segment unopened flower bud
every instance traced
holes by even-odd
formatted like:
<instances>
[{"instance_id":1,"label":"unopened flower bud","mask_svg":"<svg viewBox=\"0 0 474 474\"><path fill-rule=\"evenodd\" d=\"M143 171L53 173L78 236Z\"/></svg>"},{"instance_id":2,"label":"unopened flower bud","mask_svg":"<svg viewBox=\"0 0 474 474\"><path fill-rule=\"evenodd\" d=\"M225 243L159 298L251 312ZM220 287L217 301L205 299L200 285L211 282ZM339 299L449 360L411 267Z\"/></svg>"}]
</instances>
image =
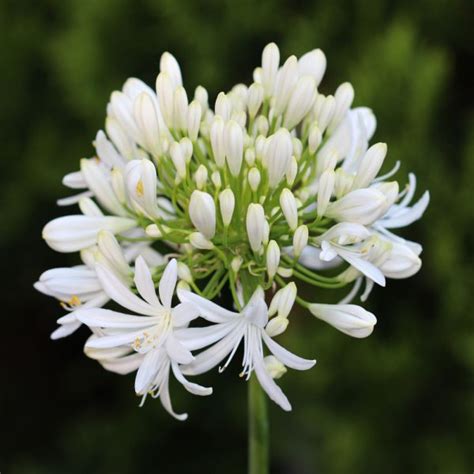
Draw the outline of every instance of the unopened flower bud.
<instances>
[{"instance_id":1,"label":"unopened flower bud","mask_svg":"<svg viewBox=\"0 0 474 474\"><path fill-rule=\"evenodd\" d=\"M293 238L293 251L296 258L300 256L303 250L308 244L309 233L307 225L300 225L295 231Z\"/></svg>"},{"instance_id":2,"label":"unopened flower bud","mask_svg":"<svg viewBox=\"0 0 474 474\"><path fill-rule=\"evenodd\" d=\"M275 85L278 69L279 67L280 55L278 47L275 43L269 43L264 49L262 53L262 63L261 76L262 84L264 88L265 92L265 96L268 97L272 95Z\"/></svg>"},{"instance_id":3,"label":"unopened flower bud","mask_svg":"<svg viewBox=\"0 0 474 474\"><path fill-rule=\"evenodd\" d=\"M291 159L290 164L286 172L286 179L288 186L292 186L296 178L298 171L298 164L296 158L293 156Z\"/></svg>"},{"instance_id":4,"label":"unopened flower bud","mask_svg":"<svg viewBox=\"0 0 474 474\"><path fill-rule=\"evenodd\" d=\"M197 139L200 127L202 114L202 109L201 105L197 100L193 100L189 106L188 110L187 119L187 128L189 137L193 142Z\"/></svg>"},{"instance_id":5,"label":"unopened flower bud","mask_svg":"<svg viewBox=\"0 0 474 474\"><path fill-rule=\"evenodd\" d=\"M194 179L196 183L198 190L202 190L203 188L206 184L208 176L208 172L207 168L203 165L200 165L196 171L195 176L194 174Z\"/></svg>"},{"instance_id":6,"label":"unopened flower bud","mask_svg":"<svg viewBox=\"0 0 474 474\"><path fill-rule=\"evenodd\" d=\"M219 171L214 171L211 175L211 180L214 185L218 190L222 185L221 177Z\"/></svg>"},{"instance_id":7,"label":"unopened flower bud","mask_svg":"<svg viewBox=\"0 0 474 474\"><path fill-rule=\"evenodd\" d=\"M227 188L220 193L219 196L220 209L223 223L226 227L230 224L233 215L235 204L235 199L234 194L230 188Z\"/></svg>"},{"instance_id":8,"label":"unopened flower bud","mask_svg":"<svg viewBox=\"0 0 474 474\"><path fill-rule=\"evenodd\" d=\"M187 170L186 161L184 155L183 149L178 142L173 142L170 148L170 155L179 177L183 180L186 176Z\"/></svg>"},{"instance_id":9,"label":"unopened flower bud","mask_svg":"<svg viewBox=\"0 0 474 474\"><path fill-rule=\"evenodd\" d=\"M290 133L285 129L281 129L270 137L268 145L264 151L264 163L268 170L269 185L273 188L279 184L288 168L292 154L292 143Z\"/></svg>"},{"instance_id":10,"label":"unopened flower bud","mask_svg":"<svg viewBox=\"0 0 474 474\"><path fill-rule=\"evenodd\" d=\"M212 239L215 235L216 223L216 213L214 201L211 195L201 191L195 190L191 195L189 206L189 212L190 218L194 226L208 239Z\"/></svg>"},{"instance_id":11,"label":"unopened flower bud","mask_svg":"<svg viewBox=\"0 0 474 474\"><path fill-rule=\"evenodd\" d=\"M178 262L178 275L179 279L186 281L187 283L191 283L193 280L191 272L189 268L186 264L182 262Z\"/></svg>"},{"instance_id":12,"label":"unopened flower bud","mask_svg":"<svg viewBox=\"0 0 474 474\"><path fill-rule=\"evenodd\" d=\"M294 231L298 224L298 214L297 203L295 198L292 192L288 188L284 188L280 195L280 204L282 211L289 226L292 231Z\"/></svg>"},{"instance_id":13,"label":"unopened flower bud","mask_svg":"<svg viewBox=\"0 0 474 474\"><path fill-rule=\"evenodd\" d=\"M288 318L280 316L271 319L268 323L265 328L266 333L271 337L277 336L283 333L287 329L289 322Z\"/></svg>"},{"instance_id":14,"label":"unopened flower bud","mask_svg":"<svg viewBox=\"0 0 474 474\"><path fill-rule=\"evenodd\" d=\"M384 143L377 143L369 148L363 157L360 163L356 174L353 181L352 187L353 189L364 188L368 186L378 174L385 158L387 151L387 145Z\"/></svg>"},{"instance_id":15,"label":"unopened flower bud","mask_svg":"<svg viewBox=\"0 0 474 474\"><path fill-rule=\"evenodd\" d=\"M236 122L231 120L225 125L224 136L224 147L228 166L230 171L233 176L238 176L242 165L243 155L243 131L241 126Z\"/></svg>"},{"instance_id":16,"label":"unopened flower bud","mask_svg":"<svg viewBox=\"0 0 474 474\"><path fill-rule=\"evenodd\" d=\"M250 117L253 118L255 117L262 104L264 96L264 90L262 85L257 83L253 83L249 88L248 95L248 112Z\"/></svg>"},{"instance_id":17,"label":"unopened flower bud","mask_svg":"<svg viewBox=\"0 0 474 474\"><path fill-rule=\"evenodd\" d=\"M269 355L264 358L265 369L273 379L278 379L282 377L287 371L285 365L281 362L273 355Z\"/></svg>"},{"instance_id":18,"label":"unopened flower bud","mask_svg":"<svg viewBox=\"0 0 474 474\"><path fill-rule=\"evenodd\" d=\"M227 121L231 118L232 106L231 102L226 94L221 91L216 98L215 107L215 111L216 115L222 117L223 121Z\"/></svg>"},{"instance_id":19,"label":"unopened flower bud","mask_svg":"<svg viewBox=\"0 0 474 474\"><path fill-rule=\"evenodd\" d=\"M154 238L161 238L162 236L162 234L156 224L151 224L146 227L145 231L148 236Z\"/></svg>"},{"instance_id":20,"label":"unopened flower bud","mask_svg":"<svg viewBox=\"0 0 474 474\"><path fill-rule=\"evenodd\" d=\"M214 158L218 167L223 167L225 163L225 156L224 133L224 127L225 129L224 121L221 116L216 116L213 121L210 130L210 139Z\"/></svg>"},{"instance_id":21,"label":"unopened flower bud","mask_svg":"<svg viewBox=\"0 0 474 474\"><path fill-rule=\"evenodd\" d=\"M238 256L237 256L233 258L231 262L231 267L234 273L237 274L239 271L243 262L243 261L242 257Z\"/></svg>"},{"instance_id":22,"label":"unopened flower bud","mask_svg":"<svg viewBox=\"0 0 474 474\"><path fill-rule=\"evenodd\" d=\"M194 232L189 235L189 240L192 246L198 249L209 250L213 248L215 248L214 247L213 243L209 240L202 234L199 232Z\"/></svg>"},{"instance_id":23,"label":"unopened flower bud","mask_svg":"<svg viewBox=\"0 0 474 474\"><path fill-rule=\"evenodd\" d=\"M278 269L280 259L281 254L279 246L275 240L271 240L267 246L266 255L266 267L268 275L271 281L276 274Z\"/></svg>"},{"instance_id":24,"label":"unopened flower bud","mask_svg":"<svg viewBox=\"0 0 474 474\"><path fill-rule=\"evenodd\" d=\"M263 207L259 204L251 203L248 207L246 218L246 227L249 241L251 248L254 252L258 252L262 247L265 231L265 223L266 221Z\"/></svg>"},{"instance_id":25,"label":"unopened flower bud","mask_svg":"<svg viewBox=\"0 0 474 474\"><path fill-rule=\"evenodd\" d=\"M261 177L260 173L258 169L254 167L249 170L248 175L248 180L251 190L255 192L257 190L260 183Z\"/></svg>"},{"instance_id":26,"label":"unopened flower bud","mask_svg":"<svg viewBox=\"0 0 474 474\"><path fill-rule=\"evenodd\" d=\"M317 199L317 212L318 216L323 216L328 206L334 189L335 181L335 173L332 169L328 169L322 173L319 181L319 185Z\"/></svg>"}]
</instances>

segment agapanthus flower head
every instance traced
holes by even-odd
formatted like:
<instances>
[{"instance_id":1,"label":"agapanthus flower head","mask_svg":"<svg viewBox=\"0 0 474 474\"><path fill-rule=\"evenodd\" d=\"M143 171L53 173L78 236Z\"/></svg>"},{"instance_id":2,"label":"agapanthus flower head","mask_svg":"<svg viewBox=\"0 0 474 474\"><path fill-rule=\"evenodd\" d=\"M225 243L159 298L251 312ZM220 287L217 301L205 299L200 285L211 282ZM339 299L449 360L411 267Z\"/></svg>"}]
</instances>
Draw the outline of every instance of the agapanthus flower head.
<instances>
[{"instance_id":1,"label":"agapanthus flower head","mask_svg":"<svg viewBox=\"0 0 474 474\"><path fill-rule=\"evenodd\" d=\"M287 411L292 407L275 381L289 369L308 370L316 361L299 358L273 340L288 330L294 304L348 335L359 338L369 336L377 320L373 314L350 302L358 296L365 302L374 284L385 286L387 278L406 278L419 271L421 246L391 232L420 218L430 201L427 192L413 205L416 181L411 173L406 187L393 180L399 164L383 176L378 175L388 159L386 143L369 144L377 126L373 112L365 107L352 107L355 92L349 83L342 83L333 94L325 95L319 89L326 67L326 57L320 49L284 60L273 42L263 49L261 66L255 68L251 85L239 84L217 95L214 104L209 104L209 94L201 85L192 93L184 88L179 64L170 53L163 53L154 89L136 78L128 79L121 90L111 93L104 130L98 132L94 142L95 156L80 161L80 170L64 176L63 184L81 193L58 201L60 205L78 205L79 210L47 223L42 234L49 246L60 252L79 252L83 263L75 267L47 270L35 285L39 291L59 299L66 312L52 338L65 337L85 323L92 331L84 352L109 370L121 373L137 372L134 391L144 399L148 394L160 398L164 407L175 416L168 391L168 381L171 374L191 393L208 396L212 391L185 378L201 374L219 365L221 372L243 347L241 376L247 379L254 373L268 396ZM328 291L352 285L346 297L331 304L305 300L297 294L300 284L315 286ZM234 305L226 309L215 302L227 290ZM127 310L127 314L103 308L111 300ZM300 323L313 324L312 317Z\"/></svg>"}]
</instances>

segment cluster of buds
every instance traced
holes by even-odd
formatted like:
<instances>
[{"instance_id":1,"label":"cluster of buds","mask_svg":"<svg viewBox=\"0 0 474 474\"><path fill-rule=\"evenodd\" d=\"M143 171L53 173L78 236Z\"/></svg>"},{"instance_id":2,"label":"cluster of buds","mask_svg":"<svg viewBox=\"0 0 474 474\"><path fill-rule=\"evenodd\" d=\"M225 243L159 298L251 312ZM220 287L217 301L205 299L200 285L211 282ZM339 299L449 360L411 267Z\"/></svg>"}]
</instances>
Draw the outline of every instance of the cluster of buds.
<instances>
[{"instance_id":1,"label":"cluster of buds","mask_svg":"<svg viewBox=\"0 0 474 474\"><path fill-rule=\"evenodd\" d=\"M99 131L94 142L96 156L80 161L80 170L64 177L64 184L81 192L59 201L60 206L77 204L81 213L54 219L45 226L42 237L58 252L80 252L82 264L72 268L51 269L42 275L36 285L39 291L57 298L68 313L59 319L53 339L69 335L84 323L93 330L86 346L86 354L100 362L105 368L124 374L138 369L135 387L137 394L159 396L165 408L173 414L166 386L170 372L192 393L208 394L210 390L187 381L183 375L199 375L228 357L225 368L244 339L243 376L254 372L269 396L285 409L291 409L288 401L274 381L290 367L302 370L315 364L291 354L272 339L286 331L295 301L317 317L352 337L367 337L376 323L375 315L350 302L358 296L365 302L374 284L385 286L386 278L406 278L419 271L421 246L391 232L421 218L430 200L427 192L413 205L416 181L412 174L403 190L393 178L399 166L379 177L387 152L386 143L368 144L376 129L376 120L370 108L351 108L355 92L349 83L340 84L333 95L323 95L318 89L326 68L326 58L320 49L281 61L278 47L272 43L263 48L262 65L254 70L252 85L238 84L227 93L219 92L212 109L206 89L197 86L191 101L183 85L180 67L171 53L162 54L155 90L134 77L126 81L122 90L113 92L107 108L105 131ZM330 290L352 285L346 297L332 305L306 300L296 293L299 282ZM212 302L227 288L233 299L235 313ZM102 308L112 299L135 315L127 315ZM211 323L194 327L192 321L199 317ZM174 294L181 303L172 308ZM271 354L264 355L263 344Z\"/></svg>"}]
</instances>

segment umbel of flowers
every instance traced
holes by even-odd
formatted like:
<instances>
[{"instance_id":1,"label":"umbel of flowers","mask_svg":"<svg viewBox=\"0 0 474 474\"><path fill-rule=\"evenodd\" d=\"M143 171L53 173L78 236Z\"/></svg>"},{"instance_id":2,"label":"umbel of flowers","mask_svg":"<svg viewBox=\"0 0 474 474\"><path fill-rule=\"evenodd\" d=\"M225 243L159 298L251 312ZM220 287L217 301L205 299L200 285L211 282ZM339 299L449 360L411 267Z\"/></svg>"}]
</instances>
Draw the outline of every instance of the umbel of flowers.
<instances>
[{"instance_id":1,"label":"umbel of flowers","mask_svg":"<svg viewBox=\"0 0 474 474\"><path fill-rule=\"evenodd\" d=\"M289 352L274 340L290 327L292 308L296 302L312 315L350 336L364 338L373 332L376 316L351 301L357 298L365 302L374 285L385 286L386 279L410 277L420 269L421 246L391 232L420 219L430 200L427 192L413 205L416 180L410 173L407 185L402 187L393 178L399 163L389 172L379 177L388 149L384 143L369 144L377 123L371 110L365 107L351 108L355 92L350 83L342 83L332 95L321 94L319 87L326 68L326 58L320 49L282 60L278 47L272 43L263 49L262 64L254 70L251 85L238 84L226 93L219 93L212 108L205 88L198 86L191 97L183 86L180 66L171 54L163 53L154 89L134 77L126 81L121 91L113 91L108 105L104 131L100 130L94 139L95 156L80 160L80 170L64 176L63 184L79 193L59 201L59 205L75 205L72 214L47 223L42 234L49 246L59 252L79 252L82 263L71 268L54 268L43 273L34 287L59 300L65 312L51 338L67 337L83 323L92 330L84 352L108 370L122 374L136 372L135 391L141 398L158 397L166 410L180 420L187 415L174 413L167 384L171 375L194 395L209 395L213 391L188 379L218 367L222 372L242 347L242 376L248 379L253 372L267 395L286 411L292 406L275 381L289 369L308 370L316 363ZM297 292L301 284L314 286L324 291L349 286L346 298L331 305L303 299ZM233 308L223 308L214 302L227 287L233 299ZM124 309L117 311L105 308L111 300Z\"/></svg>"}]
</instances>

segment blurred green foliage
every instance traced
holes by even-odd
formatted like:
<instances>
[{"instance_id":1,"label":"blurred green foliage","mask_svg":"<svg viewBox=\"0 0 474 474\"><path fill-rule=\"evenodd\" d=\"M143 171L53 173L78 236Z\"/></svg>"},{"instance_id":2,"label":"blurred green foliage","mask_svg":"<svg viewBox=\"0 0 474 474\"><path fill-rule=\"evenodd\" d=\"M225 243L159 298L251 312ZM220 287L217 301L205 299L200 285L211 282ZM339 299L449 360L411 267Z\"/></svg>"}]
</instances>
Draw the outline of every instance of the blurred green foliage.
<instances>
[{"instance_id":1,"label":"blurred green foliage","mask_svg":"<svg viewBox=\"0 0 474 474\"><path fill-rule=\"evenodd\" d=\"M295 410L289 415L271 406L273 472L338 474L465 473L474 471L474 321L471 298L474 288L473 239L474 122L471 67L473 62L472 31L474 5L471 0L330 1L280 0L239 1L151 0L3 0L0 4L1 104L1 255L4 265L1 381L2 438L0 444L0 472L12 474L171 472L244 473L246 452L246 388L234 371L208 378L215 388L215 396L202 400L173 389L176 408L188 410L191 420L180 424L166 415L157 402L150 401L140 410L132 391L132 378L108 374L81 354L86 330L67 340L53 343L47 338L61 312L55 302L35 293L30 285L45 268L73 263L75 258L52 253L41 240L41 227L51 218L67 211L54 208L55 199L68 193L59 183L63 174L77 168L78 158L92 154L91 140L103 123L108 95L132 75L153 84L161 51L170 50L180 61L189 93L198 83L207 86L212 98L238 81L249 82L263 46L273 39L287 56L321 46L328 56L328 70L322 89L327 93L347 79L356 89L356 104L373 108L379 120L375 139L389 143L388 167L402 159L401 180L411 170L419 176L419 194L428 187L433 198L425 218L404 234L424 244L424 269L409 281L389 282L388 290L375 289L368 306L380 318L375 332L367 341L352 340L304 314L295 314L283 341L302 356L316 356L320 363L309 373L292 373L281 379Z\"/></svg>"}]
</instances>

